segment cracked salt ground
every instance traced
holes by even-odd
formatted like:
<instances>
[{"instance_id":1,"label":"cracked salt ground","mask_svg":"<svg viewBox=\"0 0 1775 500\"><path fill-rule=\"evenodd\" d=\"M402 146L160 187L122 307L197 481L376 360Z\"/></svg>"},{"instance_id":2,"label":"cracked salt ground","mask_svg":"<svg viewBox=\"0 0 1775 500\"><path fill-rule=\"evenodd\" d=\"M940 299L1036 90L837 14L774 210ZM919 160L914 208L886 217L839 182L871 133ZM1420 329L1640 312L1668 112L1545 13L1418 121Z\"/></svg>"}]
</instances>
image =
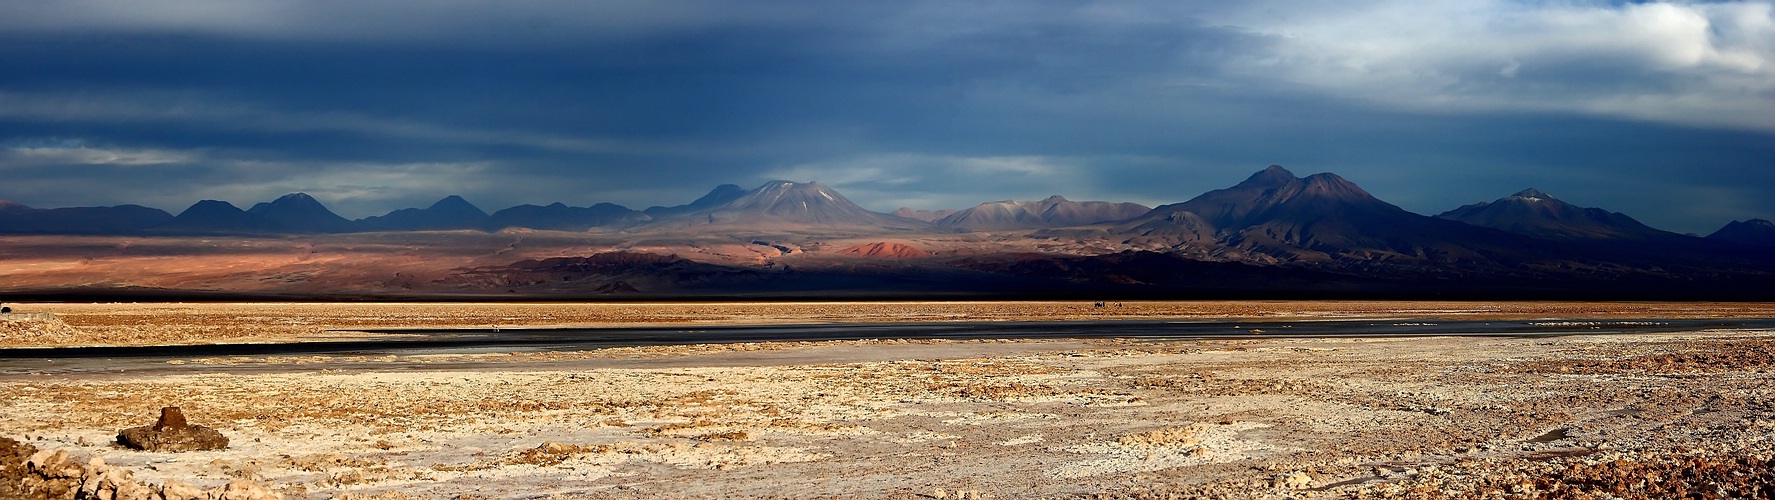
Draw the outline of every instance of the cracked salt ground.
<instances>
[{"instance_id":1,"label":"cracked salt ground","mask_svg":"<svg viewBox=\"0 0 1775 500\"><path fill-rule=\"evenodd\" d=\"M1115 440L1060 447L1059 451L1103 457L1071 462L1047 472L1049 476L1059 479L1071 479L1108 474L1151 471L1216 463L1226 463L1275 454L1283 448L1241 435L1245 431L1272 427L1265 424L1250 422L1226 422L1222 424L1195 424L1179 427L1171 427L1123 436Z\"/></svg>"},{"instance_id":2,"label":"cracked salt ground","mask_svg":"<svg viewBox=\"0 0 1775 500\"><path fill-rule=\"evenodd\" d=\"M336 364L337 360L256 359L248 370L220 371L209 365L176 365L119 375L102 372L0 375L0 435L86 463L97 457L142 484L181 483L209 491L246 481L290 499L409 496L419 498L692 498L747 497L919 498L936 492L982 498L1353 497L1455 498L1540 495L1658 497L1704 492L1769 497L1768 462L1775 447L1775 341L1765 331L1699 331L1670 334L1544 338L1254 339L1203 341L804 343L773 345L630 348L619 357L479 355L453 357L448 363ZM228 449L169 455L123 450L109 444L118 429L136 426L163 406L175 406L232 438ZM1566 429L1564 438L1533 442L1556 429Z\"/></svg>"}]
</instances>

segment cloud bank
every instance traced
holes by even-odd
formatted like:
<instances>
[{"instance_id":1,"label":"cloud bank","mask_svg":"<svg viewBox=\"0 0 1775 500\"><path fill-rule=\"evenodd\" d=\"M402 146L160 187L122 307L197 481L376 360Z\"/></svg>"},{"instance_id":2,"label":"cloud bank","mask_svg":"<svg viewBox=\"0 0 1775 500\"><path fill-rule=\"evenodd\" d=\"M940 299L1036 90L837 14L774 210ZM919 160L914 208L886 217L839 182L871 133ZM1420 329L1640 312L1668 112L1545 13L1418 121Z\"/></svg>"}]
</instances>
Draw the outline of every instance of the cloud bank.
<instances>
[{"instance_id":1,"label":"cloud bank","mask_svg":"<svg viewBox=\"0 0 1775 500\"><path fill-rule=\"evenodd\" d=\"M1769 2L1358 1L1333 4L1273 0L1203 5L1172 2L972 2L458 1L258 2L72 0L0 4L0 153L1 197L36 205L152 203L175 210L203 196L250 204L283 191L307 191L351 216L373 215L459 192L491 209L521 203L667 205L685 202L717 183L821 179L873 209L957 207L988 200L1048 195L1167 203L1226 185L1271 162L1303 172L1336 171L1410 210L1431 213L1535 186L1574 202L1623 211L1666 229L1706 232L1733 218L1775 217L1775 140L1775 14ZM1706 192L1700 203L1677 197Z\"/></svg>"}]
</instances>

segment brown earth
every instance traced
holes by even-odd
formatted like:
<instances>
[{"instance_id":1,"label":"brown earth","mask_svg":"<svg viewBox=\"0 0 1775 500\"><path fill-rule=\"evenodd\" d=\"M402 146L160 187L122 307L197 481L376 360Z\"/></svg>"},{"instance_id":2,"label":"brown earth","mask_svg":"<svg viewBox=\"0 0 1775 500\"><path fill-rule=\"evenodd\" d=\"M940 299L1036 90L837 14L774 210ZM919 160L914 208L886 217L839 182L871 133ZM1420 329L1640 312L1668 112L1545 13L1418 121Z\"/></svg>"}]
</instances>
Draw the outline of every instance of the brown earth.
<instances>
[{"instance_id":1,"label":"brown earth","mask_svg":"<svg viewBox=\"0 0 1775 500\"><path fill-rule=\"evenodd\" d=\"M905 259L930 257L932 254L916 247L902 243L888 242L875 242L847 248L838 252L843 255L876 258Z\"/></svg>"},{"instance_id":2,"label":"brown earth","mask_svg":"<svg viewBox=\"0 0 1775 500\"><path fill-rule=\"evenodd\" d=\"M485 327L614 326L673 324L796 324L870 322L1110 320L1120 319L1241 320L1426 319L1475 320L1639 319L1652 318L1684 319L1775 317L1775 303L1659 303L1360 301L1129 301L1096 308L1091 302L1037 301L682 303L321 303L14 303L14 318L35 318L10 322L0 315L0 347L107 345L143 345L330 340L363 337L352 329L408 327L413 328ZM63 325L46 326L32 322L51 317L31 314L50 314Z\"/></svg>"},{"instance_id":3,"label":"brown earth","mask_svg":"<svg viewBox=\"0 0 1775 500\"><path fill-rule=\"evenodd\" d=\"M0 363L0 433L30 446L100 459L149 485L174 480L209 489L246 479L290 498L392 497L441 498L1551 498L1768 497L1775 480L1766 467L1775 453L1775 383L1769 331L1697 331L1667 334L1510 338L1249 339L1190 342L1126 341L849 341L626 348L591 352L242 357L90 366L16 359ZM156 321L278 326L279 336L322 325L377 321L455 324L498 318L510 325L604 317L683 322L759 313L764 321L845 320L847 312L1004 319L1048 308L1052 317L1088 316L1098 308L1051 304L929 304L750 304L630 305L609 309L576 305L55 305L69 325L86 329L120 318L201 342L189 325L154 325ZM1224 313L1239 317L1711 317L1764 315L1767 304L1128 303L1145 314ZM172 404L233 438L230 449L158 455L109 445L110 433Z\"/></svg>"}]
</instances>

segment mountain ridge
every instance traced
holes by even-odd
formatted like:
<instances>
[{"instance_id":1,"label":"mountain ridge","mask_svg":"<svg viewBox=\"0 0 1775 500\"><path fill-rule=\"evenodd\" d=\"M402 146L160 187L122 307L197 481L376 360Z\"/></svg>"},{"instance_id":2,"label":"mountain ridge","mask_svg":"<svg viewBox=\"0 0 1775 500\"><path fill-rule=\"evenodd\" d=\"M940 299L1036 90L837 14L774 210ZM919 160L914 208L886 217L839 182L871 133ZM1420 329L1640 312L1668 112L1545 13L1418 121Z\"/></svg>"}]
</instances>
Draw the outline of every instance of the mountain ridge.
<instances>
[{"instance_id":1,"label":"mountain ridge","mask_svg":"<svg viewBox=\"0 0 1775 500\"><path fill-rule=\"evenodd\" d=\"M247 218L219 209L182 218L158 210L132 205L39 209L0 201L0 233L91 234L169 234L182 232L317 233L454 230L496 231L505 227L574 231L604 228L623 230L668 226L771 224L791 226L869 228L914 232L937 228L950 231L1032 230L1110 224L1105 233L1127 235L1145 242L1208 243L1274 254L1288 248L1311 250L1358 244L1392 252L1421 253L1423 245L1390 245L1416 238L1389 236L1375 228L1401 224L1434 228L1441 233L1457 232L1380 200L1346 179L1329 172L1300 177L1278 165L1270 165L1229 188L1210 190L1183 202L1162 205L1131 216L1139 204L1094 201L1074 202L1058 194L1039 201L997 200L954 212L904 209L890 215L866 210L820 182L770 181L750 190L724 183L688 204L635 211L609 202L574 208L558 202L547 205L518 205L490 214L453 194L425 208L406 208L353 221L339 217L311 196L295 192L245 210ZM1433 218L1548 240L1671 240L1685 237L1646 226L1621 213L1571 205L1532 187L1498 200L1467 205L1439 214ZM1728 242L1726 234L1708 239Z\"/></svg>"}]
</instances>

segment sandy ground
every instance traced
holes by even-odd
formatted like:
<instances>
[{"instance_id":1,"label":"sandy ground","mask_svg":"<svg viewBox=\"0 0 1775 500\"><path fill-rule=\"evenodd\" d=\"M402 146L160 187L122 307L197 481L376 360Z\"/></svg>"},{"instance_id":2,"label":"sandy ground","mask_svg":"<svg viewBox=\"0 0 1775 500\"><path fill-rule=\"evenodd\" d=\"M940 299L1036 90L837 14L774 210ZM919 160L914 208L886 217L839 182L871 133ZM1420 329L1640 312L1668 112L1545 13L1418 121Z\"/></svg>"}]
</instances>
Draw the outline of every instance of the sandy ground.
<instances>
[{"instance_id":1,"label":"sandy ground","mask_svg":"<svg viewBox=\"0 0 1775 500\"><path fill-rule=\"evenodd\" d=\"M583 353L495 353L374 357L304 356L175 360L156 370L22 373L0 377L0 435L125 467L146 482L174 479L211 488L241 477L264 484L288 498L393 497L446 498L1195 498L1377 497L1652 498L1691 493L1730 497L1775 495L1768 464L1775 450L1775 340L1767 331L1699 331L1676 334L1510 338L1264 339L1189 342L1081 341L866 341L627 348ZM1239 316L1320 317L1359 314L1380 317L1688 317L1767 315L1767 304L1440 304L1276 303L1135 303L1143 315L1236 310ZM234 440L227 450L170 454L124 450L110 444L118 429L151 423L160 406L180 405L194 423L216 427ZM381 305L252 305L192 307L189 313L276 325L372 324L375 308L438 307ZM854 320L835 305L700 305L640 307L633 321L685 321L686 310L761 313L759 321ZM573 305L520 305L510 311L436 321L580 322L612 310ZM69 327L88 332L111 320L186 306L55 305ZM127 327L190 333L194 328L162 314ZM940 305L886 304L861 308L885 315L915 307L933 316L955 313ZM1006 319L1038 305L1007 305L965 314Z\"/></svg>"},{"instance_id":2,"label":"sandy ground","mask_svg":"<svg viewBox=\"0 0 1775 500\"><path fill-rule=\"evenodd\" d=\"M1302 320L1433 318L1455 320L1521 319L1775 318L1775 304L1763 303L1382 302L1356 301L1154 301L1112 303L1100 308L1089 302L839 302L805 303L100 303L11 304L19 314L53 313L71 329L10 328L0 315L0 347L182 344L332 340L363 336L349 330L361 328L607 326L662 324L810 324L815 323L1149 319L1211 320L1228 319Z\"/></svg>"}]
</instances>

